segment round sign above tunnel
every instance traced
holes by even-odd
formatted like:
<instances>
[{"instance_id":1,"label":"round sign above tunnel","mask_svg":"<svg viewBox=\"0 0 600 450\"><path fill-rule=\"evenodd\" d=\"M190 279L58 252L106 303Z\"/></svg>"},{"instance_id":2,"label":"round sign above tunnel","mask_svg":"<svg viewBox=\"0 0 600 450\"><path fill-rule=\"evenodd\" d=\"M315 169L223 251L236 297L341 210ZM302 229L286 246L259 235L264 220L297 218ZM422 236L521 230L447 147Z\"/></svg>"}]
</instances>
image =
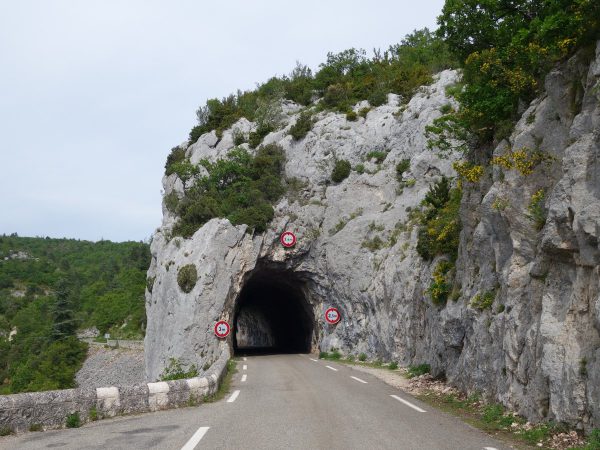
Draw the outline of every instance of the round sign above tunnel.
<instances>
[{"instance_id":1,"label":"round sign above tunnel","mask_svg":"<svg viewBox=\"0 0 600 450\"><path fill-rule=\"evenodd\" d=\"M280 239L281 244L285 247L288 248L293 247L296 243L297 239L294 233L290 232L291 231L287 231L283 233L282 232Z\"/></svg>"},{"instance_id":2,"label":"round sign above tunnel","mask_svg":"<svg viewBox=\"0 0 600 450\"><path fill-rule=\"evenodd\" d=\"M327 309L325 313L325 317L326 321L330 324L335 324L340 321L340 315L339 311L335 308L332 307Z\"/></svg>"}]
</instances>

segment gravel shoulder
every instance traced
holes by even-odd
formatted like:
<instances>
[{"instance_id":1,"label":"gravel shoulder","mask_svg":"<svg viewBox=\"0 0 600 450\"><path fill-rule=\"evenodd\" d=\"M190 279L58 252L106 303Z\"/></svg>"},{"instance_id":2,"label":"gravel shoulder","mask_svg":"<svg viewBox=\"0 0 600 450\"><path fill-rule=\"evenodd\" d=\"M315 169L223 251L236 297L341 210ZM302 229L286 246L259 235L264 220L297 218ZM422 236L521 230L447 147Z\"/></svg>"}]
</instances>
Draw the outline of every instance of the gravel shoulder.
<instances>
[{"instance_id":1,"label":"gravel shoulder","mask_svg":"<svg viewBox=\"0 0 600 450\"><path fill-rule=\"evenodd\" d=\"M387 369L375 368L353 364L348 364L352 369L375 376L390 386L403 390L407 392L412 392L412 385L410 381L404 377L400 371L394 371Z\"/></svg>"},{"instance_id":2,"label":"gravel shoulder","mask_svg":"<svg viewBox=\"0 0 600 450\"><path fill-rule=\"evenodd\" d=\"M76 376L76 380L79 387L90 388L108 386L120 386L131 385L145 382L144 353L144 349L121 349L107 348L93 345L89 348L87 357L82 367L78 372Z\"/></svg>"}]
</instances>

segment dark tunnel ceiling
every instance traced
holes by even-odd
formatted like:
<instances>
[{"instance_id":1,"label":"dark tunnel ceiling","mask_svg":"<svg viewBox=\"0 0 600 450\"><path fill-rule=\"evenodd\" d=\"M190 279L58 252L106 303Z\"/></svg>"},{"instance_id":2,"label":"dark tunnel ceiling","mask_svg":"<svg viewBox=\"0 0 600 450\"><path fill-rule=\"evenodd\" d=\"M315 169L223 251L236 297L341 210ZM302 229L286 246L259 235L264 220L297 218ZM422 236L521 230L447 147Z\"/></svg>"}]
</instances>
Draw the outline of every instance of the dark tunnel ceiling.
<instances>
[{"instance_id":1,"label":"dark tunnel ceiling","mask_svg":"<svg viewBox=\"0 0 600 450\"><path fill-rule=\"evenodd\" d=\"M314 324L312 313L304 295L303 282L297 279L293 273L263 269L251 276L242 289L237 303L234 324L234 351L240 351L244 350L237 347L236 333L238 329L238 316L244 308L259 310L267 321L272 334L274 346L260 349L265 352L280 353L305 352L310 351Z\"/></svg>"}]
</instances>

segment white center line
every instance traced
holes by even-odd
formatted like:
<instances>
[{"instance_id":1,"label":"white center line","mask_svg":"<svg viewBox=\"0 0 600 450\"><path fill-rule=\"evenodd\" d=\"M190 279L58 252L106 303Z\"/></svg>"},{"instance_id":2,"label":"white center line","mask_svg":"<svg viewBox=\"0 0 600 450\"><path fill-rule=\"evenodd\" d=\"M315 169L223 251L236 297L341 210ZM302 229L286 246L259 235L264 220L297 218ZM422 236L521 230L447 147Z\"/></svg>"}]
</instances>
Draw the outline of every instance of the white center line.
<instances>
[{"instance_id":1,"label":"white center line","mask_svg":"<svg viewBox=\"0 0 600 450\"><path fill-rule=\"evenodd\" d=\"M243 374L241 380L241 382L245 382L247 378L247 375L245 374Z\"/></svg>"},{"instance_id":2,"label":"white center line","mask_svg":"<svg viewBox=\"0 0 600 450\"><path fill-rule=\"evenodd\" d=\"M243 370L247 370L247 365L243 365Z\"/></svg>"},{"instance_id":3,"label":"white center line","mask_svg":"<svg viewBox=\"0 0 600 450\"><path fill-rule=\"evenodd\" d=\"M496 448L492 447L484 447L484 450L497 450Z\"/></svg>"},{"instance_id":4,"label":"white center line","mask_svg":"<svg viewBox=\"0 0 600 450\"><path fill-rule=\"evenodd\" d=\"M311 361L318 362L318 360L316 359L310 358Z\"/></svg>"},{"instance_id":5,"label":"white center line","mask_svg":"<svg viewBox=\"0 0 600 450\"><path fill-rule=\"evenodd\" d=\"M395 395L391 395L391 397L392 397L404 404L415 410L419 412L426 412L426 411L415 405Z\"/></svg>"},{"instance_id":6,"label":"white center line","mask_svg":"<svg viewBox=\"0 0 600 450\"><path fill-rule=\"evenodd\" d=\"M209 427L200 427L188 441L182 448L181 450L193 450L203 437L209 429Z\"/></svg>"},{"instance_id":7,"label":"white center line","mask_svg":"<svg viewBox=\"0 0 600 450\"><path fill-rule=\"evenodd\" d=\"M247 361L247 357L243 357L243 361Z\"/></svg>"},{"instance_id":8,"label":"white center line","mask_svg":"<svg viewBox=\"0 0 600 450\"><path fill-rule=\"evenodd\" d=\"M366 384L367 384L367 382L357 377L351 376L349 376L353 379L361 383Z\"/></svg>"},{"instance_id":9,"label":"white center line","mask_svg":"<svg viewBox=\"0 0 600 450\"><path fill-rule=\"evenodd\" d=\"M228 402L234 402L238 396L240 392L240 390L235 390L227 401Z\"/></svg>"},{"instance_id":10,"label":"white center line","mask_svg":"<svg viewBox=\"0 0 600 450\"><path fill-rule=\"evenodd\" d=\"M327 365L325 367L329 368L329 369L334 371L338 371L339 370L335 368Z\"/></svg>"}]
</instances>

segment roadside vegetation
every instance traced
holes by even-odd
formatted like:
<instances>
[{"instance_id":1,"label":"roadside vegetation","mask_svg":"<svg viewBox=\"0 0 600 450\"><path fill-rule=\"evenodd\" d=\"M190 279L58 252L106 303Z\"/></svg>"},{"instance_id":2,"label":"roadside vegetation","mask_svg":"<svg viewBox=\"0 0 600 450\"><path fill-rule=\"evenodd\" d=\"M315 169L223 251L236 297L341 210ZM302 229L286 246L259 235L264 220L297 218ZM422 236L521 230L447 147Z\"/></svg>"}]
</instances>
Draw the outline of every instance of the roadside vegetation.
<instances>
[{"instance_id":1,"label":"roadside vegetation","mask_svg":"<svg viewBox=\"0 0 600 450\"><path fill-rule=\"evenodd\" d=\"M184 368L180 360L174 358L170 358L168 366L164 370L160 377L161 381L177 380L182 379L192 378L198 376L198 372L197 367L193 364L188 368Z\"/></svg>"},{"instance_id":2,"label":"roadside vegetation","mask_svg":"<svg viewBox=\"0 0 600 450\"><path fill-rule=\"evenodd\" d=\"M214 402L222 399L230 392L231 388L231 382L234 375L238 373L237 368L237 361L232 358L227 363L227 372L220 383L219 388L215 393L209 396L204 396L203 402L208 403Z\"/></svg>"},{"instance_id":3,"label":"roadside vegetation","mask_svg":"<svg viewBox=\"0 0 600 450\"><path fill-rule=\"evenodd\" d=\"M76 339L76 330L95 326L102 334L108 332L115 338L143 338L145 326L144 292L146 285L146 272L150 262L150 253L148 244L135 242L115 243L107 241L91 242L65 239L29 238L1 235L0 240L0 394L68 388L75 386L74 376L85 358L88 345Z\"/></svg>"}]
</instances>

